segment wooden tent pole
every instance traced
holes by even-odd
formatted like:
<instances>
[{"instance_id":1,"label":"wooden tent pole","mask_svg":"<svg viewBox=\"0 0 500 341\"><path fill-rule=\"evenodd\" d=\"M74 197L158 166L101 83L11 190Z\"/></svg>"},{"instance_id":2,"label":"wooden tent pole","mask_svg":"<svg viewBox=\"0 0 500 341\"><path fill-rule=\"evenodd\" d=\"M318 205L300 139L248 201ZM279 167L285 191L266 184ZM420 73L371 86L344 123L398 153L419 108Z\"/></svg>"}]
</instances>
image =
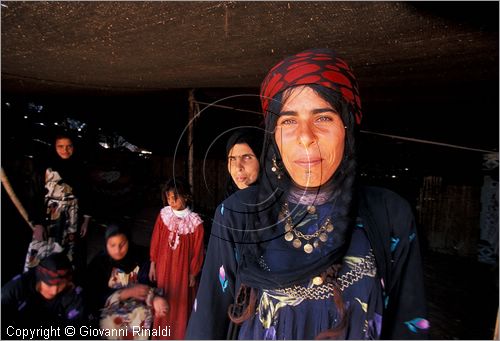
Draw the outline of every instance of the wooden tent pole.
<instances>
[{"instance_id":1,"label":"wooden tent pole","mask_svg":"<svg viewBox=\"0 0 500 341\"><path fill-rule=\"evenodd\" d=\"M22 204L19 200L12 187L2 167L1 169L0 167L0 179L3 186L10 198L13 203L21 215L30 227L33 231L34 230L34 226L32 224L29 220L28 214Z\"/></svg>"},{"instance_id":2,"label":"wooden tent pole","mask_svg":"<svg viewBox=\"0 0 500 341\"><path fill-rule=\"evenodd\" d=\"M500 313L498 310L497 312L497 316L495 328L493 339L494 340L499 340L500 337L499 332L499 321Z\"/></svg>"}]
</instances>

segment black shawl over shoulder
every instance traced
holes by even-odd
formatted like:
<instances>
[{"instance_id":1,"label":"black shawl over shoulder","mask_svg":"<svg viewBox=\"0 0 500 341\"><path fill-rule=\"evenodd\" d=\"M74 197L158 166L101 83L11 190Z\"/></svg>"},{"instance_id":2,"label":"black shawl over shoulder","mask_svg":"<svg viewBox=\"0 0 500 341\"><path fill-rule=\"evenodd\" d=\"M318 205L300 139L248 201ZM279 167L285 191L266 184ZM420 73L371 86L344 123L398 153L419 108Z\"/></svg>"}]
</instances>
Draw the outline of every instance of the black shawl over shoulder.
<instances>
[{"instance_id":1,"label":"black shawl over shoulder","mask_svg":"<svg viewBox=\"0 0 500 341\"><path fill-rule=\"evenodd\" d=\"M73 193L78 200L79 212L79 218L84 214L92 215L92 208L90 203L89 178L88 170L85 163L76 156L66 159L61 159L55 152L44 159L35 160L35 168L32 180L34 194L33 203L28 206L30 220L35 224L43 224L46 215L45 196L47 192L45 188L45 173L48 168L58 172L61 177L63 182L69 185L73 189Z\"/></svg>"},{"instance_id":2,"label":"black shawl over shoulder","mask_svg":"<svg viewBox=\"0 0 500 341\"><path fill-rule=\"evenodd\" d=\"M88 300L88 310L94 317L98 315L99 309L103 308L108 297L116 290L108 286L108 282L113 268L118 268L127 273L131 272L136 266L140 267L138 278L139 283L150 285L148 277L149 271L149 262L147 250L144 248L130 243L129 250L125 258L119 261L115 261L108 255L106 251L102 251L93 258L88 267L85 280Z\"/></svg>"},{"instance_id":3,"label":"black shawl over shoulder","mask_svg":"<svg viewBox=\"0 0 500 341\"><path fill-rule=\"evenodd\" d=\"M365 187L359 194L359 215L364 221L367 226L367 232L376 260L378 275L383 279L385 286L385 296L389 298L387 306L384 312L381 339L397 339L422 338L426 334L414 334L409 332L407 328L402 328L405 322L416 316L427 317L427 306L423 281L423 270L421 261L420 248L417 237L412 241L406 237L416 232L416 228L413 214L408 202L395 193L385 189L374 187ZM394 253L391 250L391 238L397 238L399 244Z\"/></svg>"}]
</instances>

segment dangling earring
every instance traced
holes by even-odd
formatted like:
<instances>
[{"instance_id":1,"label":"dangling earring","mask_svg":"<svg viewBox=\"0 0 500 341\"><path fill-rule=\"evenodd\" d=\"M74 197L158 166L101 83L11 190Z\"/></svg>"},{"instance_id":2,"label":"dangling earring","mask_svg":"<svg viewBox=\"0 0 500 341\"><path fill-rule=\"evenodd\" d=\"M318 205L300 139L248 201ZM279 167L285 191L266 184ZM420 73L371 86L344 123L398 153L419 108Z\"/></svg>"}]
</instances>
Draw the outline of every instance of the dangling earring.
<instances>
[{"instance_id":1,"label":"dangling earring","mask_svg":"<svg viewBox=\"0 0 500 341\"><path fill-rule=\"evenodd\" d=\"M271 171L277 176L278 180L280 180L282 175L282 172L280 168L277 163L276 156L273 156L272 160L272 164Z\"/></svg>"}]
</instances>

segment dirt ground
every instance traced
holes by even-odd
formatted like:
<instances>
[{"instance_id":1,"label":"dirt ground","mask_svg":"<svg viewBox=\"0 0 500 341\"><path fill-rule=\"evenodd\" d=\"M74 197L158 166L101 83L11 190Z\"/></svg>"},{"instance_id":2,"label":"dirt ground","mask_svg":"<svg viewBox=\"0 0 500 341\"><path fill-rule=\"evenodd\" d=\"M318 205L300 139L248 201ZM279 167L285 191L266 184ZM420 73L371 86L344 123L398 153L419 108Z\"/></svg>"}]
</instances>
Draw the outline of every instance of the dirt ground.
<instances>
[{"instance_id":1,"label":"dirt ground","mask_svg":"<svg viewBox=\"0 0 500 341\"><path fill-rule=\"evenodd\" d=\"M424 271L432 339L461 340L465 339L472 340L493 340L496 319L498 311L499 295L498 282L499 278L498 267L494 267L478 262L474 259L428 252L424 257Z\"/></svg>"}]
</instances>

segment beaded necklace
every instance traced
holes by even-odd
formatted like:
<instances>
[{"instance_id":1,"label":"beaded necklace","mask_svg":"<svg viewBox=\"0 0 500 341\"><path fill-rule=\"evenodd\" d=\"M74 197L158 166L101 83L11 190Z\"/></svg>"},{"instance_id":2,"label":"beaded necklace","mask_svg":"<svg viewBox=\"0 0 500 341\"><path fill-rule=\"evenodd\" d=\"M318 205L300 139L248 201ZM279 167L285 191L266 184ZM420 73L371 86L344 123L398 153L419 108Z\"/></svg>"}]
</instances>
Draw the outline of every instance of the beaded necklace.
<instances>
[{"instance_id":1,"label":"beaded necklace","mask_svg":"<svg viewBox=\"0 0 500 341\"><path fill-rule=\"evenodd\" d=\"M319 248L319 247L328 240L328 234L334 230L334 227L329 216L320 227L312 234L304 234L295 227L289 211L288 205L285 201L283 205L281 215L286 218L284 229L285 229L284 239L288 242L292 242L292 244L296 249L301 248L304 239L305 243L302 250L309 255L314 249ZM308 213L313 214L316 212L316 208L310 204L307 209Z\"/></svg>"}]
</instances>

